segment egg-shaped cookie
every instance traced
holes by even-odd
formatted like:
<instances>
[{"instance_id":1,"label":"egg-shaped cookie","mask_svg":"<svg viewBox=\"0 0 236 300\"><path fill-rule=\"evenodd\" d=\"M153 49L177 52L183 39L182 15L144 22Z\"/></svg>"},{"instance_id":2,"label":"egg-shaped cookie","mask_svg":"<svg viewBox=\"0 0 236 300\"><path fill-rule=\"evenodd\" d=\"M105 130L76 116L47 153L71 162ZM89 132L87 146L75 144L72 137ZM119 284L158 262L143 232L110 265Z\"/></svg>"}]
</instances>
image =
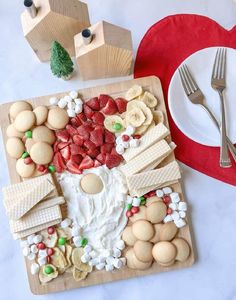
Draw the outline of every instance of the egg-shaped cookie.
<instances>
[{"instance_id":1,"label":"egg-shaped cookie","mask_svg":"<svg viewBox=\"0 0 236 300\"><path fill-rule=\"evenodd\" d=\"M160 241L160 233L161 229L164 224L155 224L153 225L154 227L154 231L155 231L154 235L150 241L151 242L155 244L156 243Z\"/></svg>"},{"instance_id":2,"label":"egg-shaped cookie","mask_svg":"<svg viewBox=\"0 0 236 300\"><path fill-rule=\"evenodd\" d=\"M9 125L6 130L6 135L9 137L16 137L22 139L24 135L24 133L22 132L17 131L14 125L14 123L13 123Z\"/></svg>"},{"instance_id":3,"label":"egg-shaped cookie","mask_svg":"<svg viewBox=\"0 0 236 300\"><path fill-rule=\"evenodd\" d=\"M82 189L85 193L92 194L96 194L100 193L103 189L103 183L100 177L97 175L93 173L90 173L83 176L80 182L80 185Z\"/></svg>"},{"instance_id":4,"label":"egg-shaped cookie","mask_svg":"<svg viewBox=\"0 0 236 300\"><path fill-rule=\"evenodd\" d=\"M175 262L175 259L173 259L173 260L167 263L162 263L158 262L159 265L164 267L168 267L172 266Z\"/></svg>"},{"instance_id":5,"label":"egg-shaped cookie","mask_svg":"<svg viewBox=\"0 0 236 300\"><path fill-rule=\"evenodd\" d=\"M17 131L24 132L29 130L35 125L36 119L35 115L32 111L26 110L24 110L17 114L16 119L15 117L14 125Z\"/></svg>"},{"instance_id":6,"label":"egg-shaped cookie","mask_svg":"<svg viewBox=\"0 0 236 300\"><path fill-rule=\"evenodd\" d=\"M148 206L146 212L147 220L154 224L162 222L165 217L167 212L167 208L165 204L163 202L159 201L160 202L155 202Z\"/></svg>"},{"instance_id":7,"label":"egg-shaped cookie","mask_svg":"<svg viewBox=\"0 0 236 300\"><path fill-rule=\"evenodd\" d=\"M69 121L69 117L66 111L65 110L58 107L56 107L51 109L50 109L48 113L47 123L53 128L58 129L62 129L67 125Z\"/></svg>"},{"instance_id":8,"label":"egg-shaped cookie","mask_svg":"<svg viewBox=\"0 0 236 300\"><path fill-rule=\"evenodd\" d=\"M132 226L126 226L122 234L122 239L125 243L125 244L129 246L133 246L135 243L137 239L134 235L132 230Z\"/></svg>"},{"instance_id":9,"label":"egg-shaped cookie","mask_svg":"<svg viewBox=\"0 0 236 300\"><path fill-rule=\"evenodd\" d=\"M146 269L150 267L152 263L152 259L150 262L143 262L137 259L136 255L135 257L134 249L132 248L131 248L125 253L125 257L127 262L127 267L133 269L145 270Z\"/></svg>"},{"instance_id":10,"label":"egg-shaped cookie","mask_svg":"<svg viewBox=\"0 0 236 300\"><path fill-rule=\"evenodd\" d=\"M10 117L13 119L15 119L18 114L22 111L23 111L27 110L32 111L32 107L31 104L25 101L18 101L14 103L13 103L10 108L9 111Z\"/></svg>"},{"instance_id":11,"label":"egg-shaped cookie","mask_svg":"<svg viewBox=\"0 0 236 300\"><path fill-rule=\"evenodd\" d=\"M133 248L131 248L127 250L124 256L125 256L126 260L127 267L133 269L135 269L136 268L134 264L134 252Z\"/></svg>"},{"instance_id":12,"label":"egg-shaped cookie","mask_svg":"<svg viewBox=\"0 0 236 300\"><path fill-rule=\"evenodd\" d=\"M53 157L53 151L52 147L48 144L44 142L37 142L31 147L30 154L32 160L36 163L41 165L47 164L51 162Z\"/></svg>"},{"instance_id":13,"label":"egg-shaped cookie","mask_svg":"<svg viewBox=\"0 0 236 300\"><path fill-rule=\"evenodd\" d=\"M177 250L176 260L183 262L186 261L190 254L190 248L188 242L182 238L175 238L172 242L175 246Z\"/></svg>"},{"instance_id":14,"label":"egg-shaped cookie","mask_svg":"<svg viewBox=\"0 0 236 300\"><path fill-rule=\"evenodd\" d=\"M37 126L41 125L45 122L46 122L48 114L48 108L45 106L40 106L36 107L33 111L36 117L36 124Z\"/></svg>"},{"instance_id":15,"label":"egg-shaped cookie","mask_svg":"<svg viewBox=\"0 0 236 300\"><path fill-rule=\"evenodd\" d=\"M171 241L176 235L178 231L178 229L175 224L174 222L170 222L163 224L163 225L160 230L160 240L163 241Z\"/></svg>"},{"instance_id":16,"label":"egg-shaped cookie","mask_svg":"<svg viewBox=\"0 0 236 300\"><path fill-rule=\"evenodd\" d=\"M16 170L19 175L23 178L27 178L32 177L33 173L34 175L35 167L36 167L34 163L33 162L29 164L25 164L24 161L25 160L21 158L17 160L16 165Z\"/></svg>"},{"instance_id":17,"label":"egg-shaped cookie","mask_svg":"<svg viewBox=\"0 0 236 300\"><path fill-rule=\"evenodd\" d=\"M152 261L153 258L152 253L153 244L147 241L145 241L137 240L134 245L134 252L137 259L143 262L148 262Z\"/></svg>"},{"instance_id":18,"label":"egg-shaped cookie","mask_svg":"<svg viewBox=\"0 0 236 300\"><path fill-rule=\"evenodd\" d=\"M137 221L138 220L144 219L145 221L146 217L146 208L147 210L146 206L140 206L139 209L138 213L134 214L133 215L133 216L128 219L133 223Z\"/></svg>"},{"instance_id":19,"label":"egg-shaped cookie","mask_svg":"<svg viewBox=\"0 0 236 300\"><path fill-rule=\"evenodd\" d=\"M51 145L55 142L56 138L54 132L50 129L48 127L41 125L43 126L38 126L33 129L32 132L32 139L36 142L43 142L47 143Z\"/></svg>"},{"instance_id":20,"label":"egg-shaped cookie","mask_svg":"<svg viewBox=\"0 0 236 300\"><path fill-rule=\"evenodd\" d=\"M162 241L155 244L152 250L152 254L155 260L163 264L167 264L171 262L171 261L175 259L177 252L176 247L170 242L166 241Z\"/></svg>"},{"instance_id":21,"label":"egg-shaped cookie","mask_svg":"<svg viewBox=\"0 0 236 300\"><path fill-rule=\"evenodd\" d=\"M14 137L10 138L9 138L6 143L6 147L7 153L8 153L10 157L15 158L17 159L21 157L25 149L23 142L22 143L21 139Z\"/></svg>"},{"instance_id":22,"label":"egg-shaped cookie","mask_svg":"<svg viewBox=\"0 0 236 300\"><path fill-rule=\"evenodd\" d=\"M153 197L146 198L146 206L148 206L152 204L153 203L160 202L161 201L162 203L162 199L156 196L151 196Z\"/></svg>"},{"instance_id":23,"label":"egg-shaped cookie","mask_svg":"<svg viewBox=\"0 0 236 300\"><path fill-rule=\"evenodd\" d=\"M143 241L149 241L154 235L154 229L153 225L149 222L145 220L139 220L134 223L133 223L132 227L132 231L136 238Z\"/></svg>"}]
</instances>

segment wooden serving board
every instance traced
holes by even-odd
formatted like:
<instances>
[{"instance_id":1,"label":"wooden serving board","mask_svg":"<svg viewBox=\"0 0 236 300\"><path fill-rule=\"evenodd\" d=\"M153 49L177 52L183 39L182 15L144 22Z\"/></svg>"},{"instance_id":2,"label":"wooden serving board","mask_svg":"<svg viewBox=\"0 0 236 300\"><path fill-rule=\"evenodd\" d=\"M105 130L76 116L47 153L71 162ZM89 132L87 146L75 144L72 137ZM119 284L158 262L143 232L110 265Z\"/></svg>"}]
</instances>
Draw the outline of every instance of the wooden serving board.
<instances>
[{"instance_id":1,"label":"wooden serving board","mask_svg":"<svg viewBox=\"0 0 236 300\"><path fill-rule=\"evenodd\" d=\"M111 272L93 270L84 281L77 282L74 280L71 273L65 273L47 284L43 285L39 282L38 276L31 275L30 268L30 262L28 262L26 258L26 264L30 288L34 294L46 294L52 292L64 291L68 289L77 288L119 280L138 276L142 276L154 273L158 273L171 270L179 269L191 266L194 262L194 255L189 225L187 225L179 230L178 237L182 237L187 240L191 248L191 254L188 259L184 263L176 262L173 266L167 267L163 267L154 262L150 268L142 271L134 270L124 267L118 270ZM158 108L164 112L165 116L165 125L169 127L167 117L161 84L159 79L154 76L141 78L102 86L78 90L82 97L85 100L100 94L108 94L114 97L125 96L126 91L135 84L141 85L146 90L154 94L160 101ZM6 132L6 128L10 123L10 119L8 114L11 103L7 103L0 106L0 121L4 144L5 145L7 139ZM49 105L49 98L53 96L62 97L67 93L59 93L52 95L39 97L25 100L31 103L34 107L40 105ZM21 181L21 179L15 170L15 159L11 158L6 154L11 183L16 183ZM176 184L172 185L173 190L181 194L181 198L184 199L180 182ZM176 159L174 153L164 160L161 165L164 165ZM170 136L168 140L172 140Z\"/></svg>"}]
</instances>

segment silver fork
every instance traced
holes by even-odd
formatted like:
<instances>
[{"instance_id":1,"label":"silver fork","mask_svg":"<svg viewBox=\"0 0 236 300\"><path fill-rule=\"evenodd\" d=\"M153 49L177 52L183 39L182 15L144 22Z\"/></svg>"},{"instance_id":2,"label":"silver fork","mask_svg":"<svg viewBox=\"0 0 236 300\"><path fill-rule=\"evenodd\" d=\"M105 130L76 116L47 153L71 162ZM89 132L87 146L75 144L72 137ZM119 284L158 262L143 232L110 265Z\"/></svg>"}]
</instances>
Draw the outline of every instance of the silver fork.
<instances>
[{"instance_id":1,"label":"silver fork","mask_svg":"<svg viewBox=\"0 0 236 300\"><path fill-rule=\"evenodd\" d=\"M211 85L213 89L217 91L220 97L221 113L221 124L220 128L221 136L220 160L220 165L223 167L229 167L232 165L231 164L227 147L226 132L226 126L225 111L224 102L223 91L225 90L226 86L226 79L225 81L226 73L226 48L219 48L217 51L214 63L211 80Z\"/></svg>"},{"instance_id":2,"label":"silver fork","mask_svg":"<svg viewBox=\"0 0 236 300\"><path fill-rule=\"evenodd\" d=\"M187 66L185 64L178 68L183 88L189 100L194 104L200 105L208 114L211 119L212 120L219 131L220 133L220 125L212 112L206 104L204 104L204 99L205 99L204 95L198 86L190 72ZM236 161L236 149L233 144L227 136L227 144L234 160Z\"/></svg>"}]
</instances>

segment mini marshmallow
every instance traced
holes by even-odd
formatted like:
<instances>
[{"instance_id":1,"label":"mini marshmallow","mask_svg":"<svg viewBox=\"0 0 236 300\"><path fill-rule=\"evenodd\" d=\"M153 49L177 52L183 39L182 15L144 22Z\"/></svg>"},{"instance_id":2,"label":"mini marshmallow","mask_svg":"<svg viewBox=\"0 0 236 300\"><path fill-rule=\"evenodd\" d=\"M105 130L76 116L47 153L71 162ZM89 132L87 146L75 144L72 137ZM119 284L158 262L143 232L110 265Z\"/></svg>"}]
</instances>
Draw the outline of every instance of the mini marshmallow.
<instances>
[{"instance_id":1,"label":"mini marshmallow","mask_svg":"<svg viewBox=\"0 0 236 300\"><path fill-rule=\"evenodd\" d=\"M29 255L30 253L30 248L27 246L23 248L22 252L25 257Z\"/></svg>"},{"instance_id":2,"label":"mini marshmallow","mask_svg":"<svg viewBox=\"0 0 236 300\"><path fill-rule=\"evenodd\" d=\"M47 257L47 250L45 249L43 250L39 250L38 252L38 256L41 257Z\"/></svg>"},{"instance_id":3,"label":"mini marshmallow","mask_svg":"<svg viewBox=\"0 0 236 300\"><path fill-rule=\"evenodd\" d=\"M63 109L67 106L67 101L63 98L61 98L58 103L58 106Z\"/></svg>"},{"instance_id":4,"label":"mini marshmallow","mask_svg":"<svg viewBox=\"0 0 236 300\"><path fill-rule=\"evenodd\" d=\"M173 210L177 210L178 209L178 205L175 203L171 203L169 204L169 208L171 208Z\"/></svg>"},{"instance_id":5,"label":"mini marshmallow","mask_svg":"<svg viewBox=\"0 0 236 300\"><path fill-rule=\"evenodd\" d=\"M113 248L113 255L116 259L117 258L121 256L121 251L117 248Z\"/></svg>"},{"instance_id":6,"label":"mini marshmallow","mask_svg":"<svg viewBox=\"0 0 236 300\"><path fill-rule=\"evenodd\" d=\"M71 91L69 94L69 95L72 99L76 99L78 96L78 92L74 91Z\"/></svg>"},{"instance_id":7,"label":"mini marshmallow","mask_svg":"<svg viewBox=\"0 0 236 300\"><path fill-rule=\"evenodd\" d=\"M121 260L117 258L115 258L113 264L115 268L120 269L122 266L123 265Z\"/></svg>"},{"instance_id":8,"label":"mini marshmallow","mask_svg":"<svg viewBox=\"0 0 236 300\"><path fill-rule=\"evenodd\" d=\"M75 101L76 105L81 105L82 107L83 103L82 99L78 98L76 98L75 100L74 98L74 103Z\"/></svg>"},{"instance_id":9,"label":"mini marshmallow","mask_svg":"<svg viewBox=\"0 0 236 300\"><path fill-rule=\"evenodd\" d=\"M100 263L99 262L99 261L97 257L95 258L93 258L93 259L89 261L89 265L94 266L95 266Z\"/></svg>"},{"instance_id":10,"label":"mini marshmallow","mask_svg":"<svg viewBox=\"0 0 236 300\"><path fill-rule=\"evenodd\" d=\"M129 194L127 197L126 203L127 201L127 204L132 204L133 200L133 196L132 198Z\"/></svg>"},{"instance_id":11,"label":"mini marshmallow","mask_svg":"<svg viewBox=\"0 0 236 300\"><path fill-rule=\"evenodd\" d=\"M80 247L81 245L81 240L82 240L81 236L75 236L73 239L73 241L76 247Z\"/></svg>"},{"instance_id":12,"label":"mini marshmallow","mask_svg":"<svg viewBox=\"0 0 236 300\"><path fill-rule=\"evenodd\" d=\"M116 147L116 152L121 155L123 154L125 150L122 144L117 144Z\"/></svg>"},{"instance_id":13,"label":"mini marshmallow","mask_svg":"<svg viewBox=\"0 0 236 300\"><path fill-rule=\"evenodd\" d=\"M102 256L100 256L98 257L99 263L105 263L106 259L106 257Z\"/></svg>"},{"instance_id":14,"label":"mini marshmallow","mask_svg":"<svg viewBox=\"0 0 236 300\"><path fill-rule=\"evenodd\" d=\"M36 254L37 252L38 254L38 249L36 245L34 243L32 246L31 244L30 250L31 252Z\"/></svg>"},{"instance_id":15,"label":"mini marshmallow","mask_svg":"<svg viewBox=\"0 0 236 300\"><path fill-rule=\"evenodd\" d=\"M138 198L137 197L133 198L133 200L132 205L136 207L139 207L141 202L141 198Z\"/></svg>"},{"instance_id":16,"label":"mini marshmallow","mask_svg":"<svg viewBox=\"0 0 236 300\"><path fill-rule=\"evenodd\" d=\"M33 234L27 237L28 246L29 245L30 245L34 244L34 240L35 234Z\"/></svg>"},{"instance_id":17,"label":"mini marshmallow","mask_svg":"<svg viewBox=\"0 0 236 300\"><path fill-rule=\"evenodd\" d=\"M121 146L122 144L123 148L128 149L130 146L130 142L128 142L122 141Z\"/></svg>"},{"instance_id":18,"label":"mini marshmallow","mask_svg":"<svg viewBox=\"0 0 236 300\"><path fill-rule=\"evenodd\" d=\"M120 260L122 263L124 267L126 264L126 258L125 257L121 257Z\"/></svg>"},{"instance_id":19,"label":"mini marshmallow","mask_svg":"<svg viewBox=\"0 0 236 300\"><path fill-rule=\"evenodd\" d=\"M125 242L122 240L120 240L115 243L115 247L122 251L125 247Z\"/></svg>"},{"instance_id":20,"label":"mini marshmallow","mask_svg":"<svg viewBox=\"0 0 236 300\"><path fill-rule=\"evenodd\" d=\"M47 262L47 258L45 257L39 257L37 260L38 264L41 266L45 265Z\"/></svg>"},{"instance_id":21,"label":"mini marshmallow","mask_svg":"<svg viewBox=\"0 0 236 300\"><path fill-rule=\"evenodd\" d=\"M67 107L69 108L67 109L71 109L74 110L76 105L74 102L68 102Z\"/></svg>"},{"instance_id":22,"label":"mini marshmallow","mask_svg":"<svg viewBox=\"0 0 236 300\"><path fill-rule=\"evenodd\" d=\"M92 246L90 245L86 245L84 248L84 252L86 253L90 253L92 250Z\"/></svg>"},{"instance_id":23,"label":"mini marshmallow","mask_svg":"<svg viewBox=\"0 0 236 300\"><path fill-rule=\"evenodd\" d=\"M75 110L73 109L67 109L67 113L69 117L75 117L76 115Z\"/></svg>"},{"instance_id":24,"label":"mini marshmallow","mask_svg":"<svg viewBox=\"0 0 236 300\"><path fill-rule=\"evenodd\" d=\"M164 196L164 192L163 191L159 189L160 190L156 190L156 193L157 197L161 197L160 198Z\"/></svg>"},{"instance_id":25,"label":"mini marshmallow","mask_svg":"<svg viewBox=\"0 0 236 300\"><path fill-rule=\"evenodd\" d=\"M93 249L90 253L89 251L89 255L92 259L93 258L97 257L97 254Z\"/></svg>"},{"instance_id":26,"label":"mini marshmallow","mask_svg":"<svg viewBox=\"0 0 236 300\"><path fill-rule=\"evenodd\" d=\"M129 125L126 129L124 134L126 134L130 136L134 134L135 130L135 128L133 126Z\"/></svg>"},{"instance_id":27,"label":"mini marshmallow","mask_svg":"<svg viewBox=\"0 0 236 300\"><path fill-rule=\"evenodd\" d=\"M180 219L180 216L178 212L177 211L173 211L171 215L174 221L176 221Z\"/></svg>"},{"instance_id":28,"label":"mini marshmallow","mask_svg":"<svg viewBox=\"0 0 236 300\"><path fill-rule=\"evenodd\" d=\"M107 272L112 271L114 270L114 266L110 264L106 264L105 267L106 271L109 271Z\"/></svg>"},{"instance_id":29,"label":"mini marshmallow","mask_svg":"<svg viewBox=\"0 0 236 300\"><path fill-rule=\"evenodd\" d=\"M166 223L173 221L172 215L168 215L164 218L163 222Z\"/></svg>"},{"instance_id":30,"label":"mini marshmallow","mask_svg":"<svg viewBox=\"0 0 236 300\"><path fill-rule=\"evenodd\" d=\"M36 254L35 253L31 253L26 257L30 260L34 260L36 256Z\"/></svg>"},{"instance_id":31,"label":"mini marshmallow","mask_svg":"<svg viewBox=\"0 0 236 300\"><path fill-rule=\"evenodd\" d=\"M90 257L88 253L86 253L81 256L81 261L84 263L86 263L90 261Z\"/></svg>"},{"instance_id":32,"label":"mini marshmallow","mask_svg":"<svg viewBox=\"0 0 236 300\"><path fill-rule=\"evenodd\" d=\"M175 225L179 228L181 228L185 226L186 224L186 222L181 218L178 220L174 221Z\"/></svg>"},{"instance_id":33,"label":"mini marshmallow","mask_svg":"<svg viewBox=\"0 0 236 300\"><path fill-rule=\"evenodd\" d=\"M72 229L71 233L73 237L79 236L80 234L80 227L76 226L75 225Z\"/></svg>"},{"instance_id":34,"label":"mini marshmallow","mask_svg":"<svg viewBox=\"0 0 236 300\"><path fill-rule=\"evenodd\" d=\"M176 192L172 192L170 195L170 197L172 201L172 202L177 203L180 201L180 198L178 193Z\"/></svg>"},{"instance_id":35,"label":"mini marshmallow","mask_svg":"<svg viewBox=\"0 0 236 300\"><path fill-rule=\"evenodd\" d=\"M58 99L55 97L51 97L49 100L50 105L57 105L58 103Z\"/></svg>"},{"instance_id":36,"label":"mini marshmallow","mask_svg":"<svg viewBox=\"0 0 236 300\"><path fill-rule=\"evenodd\" d=\"M178 203L178 210L185 211L187 211L187 203L182 201Z\"/></svg>"},{"instance_id":37,"label":"mini marshmallow","mask_svg":"<svg viewBox=\"0 0 236 300\"><path fill-rule=\"evenodd\" d=\"M123 140L122 141L122 136L120 135L119 134L116 138L116 144L122 144Z\"/></svg>"},{"instance_id":38,"label":"mini marshmallow","mask_svg":"<svg viewBox=\"0 0 236 300\"><path fill-rule=\"evenodd\" d=\"M34 275L38 273L39 271L39 265L36 263L32 263L30 268L31 270L31 274Z\"/></svg>"},{"instance_id":39,"label":"mini marshmallow","mask_svg":"<svg viewBox=\"0 0 236 300\"><path fill-rule=\"evenodd\" d=\"M43 238L42 235L38 234L39 235L36 235L33 239L34 244L37 244L41 242Z\"/></svg>"},{"instance_id":40,"label":"mini marshmallow","mask_svg":"<svg viewBox=\"0 0 236 300\"><path fill-rule=\"evenodd\" d=\"M109 265L113 265L114 260L115 258L111 256L110 256L106 258L106 263Z\"/></svg>"},{"instance_id":41,"label":"mini marshmallow","mask_svg":"<svg viewBox=\"0 0 236 300\"><path fill-rule=\"evenodd\" d=\"M72 97L68 95L67 94L64 98L64 100L68 103L72 101Z\"/></svg>"},{"instance_id":42,"label":"mini marshmallow","mask_svg":"<svg viewBox=\"0 0 236 300\"><path fill-rule=\"evenodd\" d=\"M179 215L181 218L185 218L186 216L186 212L184 211L179 211Z\"/></svg>"},{"instance_id":43,"label":"mini marshmallow","mask_svg":"<svg viewBox=\"0 0 236 300\"><path fill-rule=\"evenodd\" d=\"M76 103L74 110L76 114L78 114L82 112L83 108L83 106L81 105L77 105Z\"/></svg>"},{"instance_id":44,"label":"mini marshmallow","mask_svg":"<svg viewBox=\"0 0 236 300\"><path fill-rule=\"evenodd\" d=\"M105 266L105 263L100 263L96 265L96 269L98 270L102 270Z\"/></svg>"},{"instance_id":45,"label":"mini marshmallow","mask_svg":"<svg viewBox=\"0 0 236 300\"><path fill-rule=\"evenodd\" d=\"M131 139L129 143L129 145L131 148L135 148L139 146L141 142L140 139Z\"/></svg>"},{"instance_id":46,"label":"mini marshmallow","mask_svg":"<svg viewBox=\"0 0 236 300\"><path fill-rule=\"evenodd\" d=\"M104 249L103 256L107 257L111 256L111 251L107 249L105 251Z\"/></svg>"},{"instance_id":47,"label":"mini marshmallow","mask_svg":"<svg viewBox=\"0 0 236 300\"><path fill-rule=\"evenodd\" d=\"M169 187L165 187L161 190L165 193L163 194L168 194L172 193L172 189Z\"/></svg>"},{"instance_id":48,"label":"mini marshmallow","mask_svg":"<svg viewBox=\"0 0 236 300\"><path fill-rule=\"evenodd\" d=\"M73 221L69 218L65 218L60 224L60 225L62 228L66 228L70 226L72 222Z\"/></svg>"}]
</instances>

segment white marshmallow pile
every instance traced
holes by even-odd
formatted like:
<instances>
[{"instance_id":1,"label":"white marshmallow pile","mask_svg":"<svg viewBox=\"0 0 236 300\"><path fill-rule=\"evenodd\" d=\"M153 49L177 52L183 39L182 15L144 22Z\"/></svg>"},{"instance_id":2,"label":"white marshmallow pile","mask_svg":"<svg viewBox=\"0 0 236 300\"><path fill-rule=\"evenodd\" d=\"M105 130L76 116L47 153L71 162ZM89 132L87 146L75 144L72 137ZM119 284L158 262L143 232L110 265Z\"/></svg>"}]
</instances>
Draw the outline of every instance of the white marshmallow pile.
<instances>
[{"instance_id":1,"label":"white marshmallow pile","mask_svg":"<svg viewBox=\"0 0 236 300\"><path fill-rule=\"evenodd\" d=\"M137 207L139 207L141 202L141 198L139 197L133 197L129 195L127 197L126 203L127 201L127 204L132 204L132 206Z\"/></svg>"},{"instance_id":2,"label":"white marshmallow pile","mask_svg":"<svg viewBox=\"0 0 236 300\"><path fill-rule=\"evenodd\" d=\"M124 132L122 132L122 134L117 136L116 141L116 152L121 155L125 152L125 149L130 148L135 148L139 146L141 141L139 140L141 139L136 139L131 136L135 133L135 128L132 126L128 126ZM125 135L129 136L129 140L127 141L123 141L122 136L123 136Z\"/></svg>"},{"instance_id":3,"label":"white marshmallow pile","mask_svg":"<svg viewBox=\"0 0 236 300\"><path fill-rule=\"evenodd\" d=\"M78 92L74 91L71 91L70 93L62 98L58 99L57 97L52 97L49 99L50 105L56 105L62 109L67 108L67 113L69 117L75 117L75 116L83 111L83 102L78 96Z\"/></svg>"}]
</instances>

